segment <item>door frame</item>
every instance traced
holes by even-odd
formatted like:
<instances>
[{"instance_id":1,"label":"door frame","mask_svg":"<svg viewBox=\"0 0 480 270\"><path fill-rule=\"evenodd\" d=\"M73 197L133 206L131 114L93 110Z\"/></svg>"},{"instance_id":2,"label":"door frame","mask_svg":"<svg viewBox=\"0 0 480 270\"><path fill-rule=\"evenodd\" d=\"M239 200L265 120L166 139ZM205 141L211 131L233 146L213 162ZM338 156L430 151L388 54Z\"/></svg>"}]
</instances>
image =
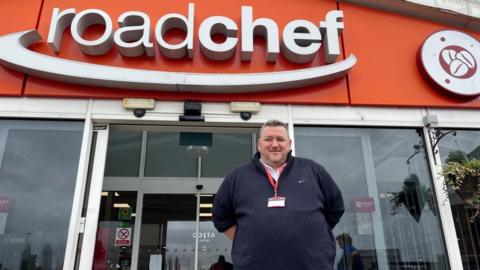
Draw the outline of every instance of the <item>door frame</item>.
<instances>
[{"instance_id":1,"label":"door frame","mask_svg":"<svg viewBox=\"0 0 480 270\"><path fill-rule=\"evenodd\" d=\"M82 241L78 243L80 251L78 269L91 269L93 262L97 229L100 211L101 195L103 191L137 191L137 198L135 228L133 236L131 270L137 270L141 229L141 225L144 194L195 194L197 198L196 221L196 236L199 230L200 196L204 194L215 194L224 178L178 177L145 177L144 173L148 131L192 132L233 133L247 133L252 134L252 156L256 151L256 139L259 129L250 127L194 126L152 126L138 125L132 126L103 124L98 126L94 126L93 131L96 135L92 141L93 146L90 160L91 170L87 178L90 188L85 190L84 208L88 209L80 219L83 224L78 232L82 234ZM142 130L142 139L140 159L140 169L138 177L104 177L109 134L111 127L119 127L125 130ZM195 270L198 268L198 236L195 240ZM201 158L199 158L199 169L201 165ZM203 186L200 190L197 185Z\"/></svg>"}]
</instances>

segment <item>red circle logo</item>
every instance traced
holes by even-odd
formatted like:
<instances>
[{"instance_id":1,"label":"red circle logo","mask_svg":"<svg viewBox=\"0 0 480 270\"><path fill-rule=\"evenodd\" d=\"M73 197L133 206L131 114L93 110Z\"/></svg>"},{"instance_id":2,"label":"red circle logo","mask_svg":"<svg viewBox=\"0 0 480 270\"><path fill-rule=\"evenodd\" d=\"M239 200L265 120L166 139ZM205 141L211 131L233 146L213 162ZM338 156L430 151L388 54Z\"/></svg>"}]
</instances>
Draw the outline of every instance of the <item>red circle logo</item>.
<instances>
[{"instance_id":1,"label":"red circle logo","mask_svg":"<svg viewBox=\"0 0 480 270\"><path fill-rule=\"evenodd\" d=\"M422 45L420 53L421 67L427 76L439 87L451 93L466 97L476 97L480 95L480 69L476 66L480 64L480 42L475 38L462 32L451 30L443 30L434 33L428 37Z\"/></svg>"}]
</instances>

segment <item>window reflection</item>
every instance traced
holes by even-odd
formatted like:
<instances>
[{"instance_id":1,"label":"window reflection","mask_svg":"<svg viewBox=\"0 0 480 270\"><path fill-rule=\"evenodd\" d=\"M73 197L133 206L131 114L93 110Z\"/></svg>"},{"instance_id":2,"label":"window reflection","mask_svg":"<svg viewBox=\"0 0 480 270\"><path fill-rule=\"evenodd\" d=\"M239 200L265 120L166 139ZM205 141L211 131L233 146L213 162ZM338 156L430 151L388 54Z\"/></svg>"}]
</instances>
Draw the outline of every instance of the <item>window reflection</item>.
<instances>
[{"instance_id":1,"label":"window reflection","mask_svg":"<svg viewBox=\"0 0 480 270\"><path fill-rule=\"evenodd\" d=\"M146 164L145 167L145 176L150 177L197 177L197 160L195 155L191 154L187 151L187 146L180 144L180 132L148 132L147 145L147 151L145 159Z\"/></svg>"},{"instance_id":2,"label":"window reflection","mask_svg":"<svg viewBox=\"0 0 480 270\"><path fill-rule=\"evenodd\" d=\"M82 136L83 123L79 122L29 121L22 121L0 120L0 269L62 269L67 235Z\"/></svg>"},{"instance_id":3,"label":"window reflection","mask_svg":"<svg viewBox=\"0 0 480 270\"><path fill-rule=\"evenodd\" d=\"M202 194L200 198L200 216L199 239L199 270L210 270L212 265L218 263L217 269L223 269L228 270L232 261L231 256L231 251L232 241L227 238L223 233L219 233L215 228L213 224L211 211L213 206L214 194ZM223 255L223 259L219 257ZM221 264L224 268L220 268Z\"/></svg>"},{"instance_id":4,"label":"window reflection","mask_svg":"<svg viewBox=\"0 0 480 270\"><path fill-rule=\"evenodd\" d=\"M439 223L439 218L436 213L431 185L431 178L426 160L422 137L416 130L406 129L375 129L295 127L296 155L310 158L325 166L342 190L346 208L345 214L333 232L337 236L348 234L362 259L364 269L446 269L446 255ZM342 265L342 255L346 250L339 245L336 265Z\"/></svg>"},{"instance_id":5,"label":"window reflection","mask_svg":"<svg viewBox=\"0 0 480 270\"><path fill-rule=\"evenodd\" d=\"M469 270L480 269L480 216L474 217L476 210L473 206L466 204L462 198L453 190L449 189L448 193L456 230L464 270ZM456 130L456 137L452 134L446 136L439 142L438 146L442 161L442 164L446 164L449 154L461 151L470 158L475 158L480 160L480 131L476 130ZM441 130L445 133L450 130Z\"/></svg>"},{"instance_id":6,"label":"window reflection","mask_svg":"<svg viewBox=\"0 0 480 270\"><path fill-rule=\"evenodd\" d=\"M201 167L201 177L223 177L230 170L236 166L250 159L252 155L252 133L208 133L211 137L210 141L202 145L202 138L200 136L207 133L189 133L189 135L199 134L199 138L195 141L195 136L188 136L192 141L193 146L188 145L188 141L182 140L182 132L148 132L145 172L145 176L150 177L197 177L198 173L198 156L202 156Z\"/></svg>"},{"instance_id":7,"label":"window reflection","mask_svg":"<svg viewBox=\"0 0 480 270\"><path fill-rule=\"evenodd\" d=\"M252 155L252 133L246 133L242 134L236 133L213 133L213 145L209 149L209 153L202 163L202 177L219 177L223 178L229 171L242 163L251 159Z\"/></svg>"},{"instance_id":8,"label":"window reflection","mask_svg":"<svg viewBox=\"0 0 480 270\"><path fill-rule=\"evenodd\" d=\"M195 194L144 194L138 269L154 269L172 269L193 270L195 261L196 217L196 210L197 198ZM214 196L209 194L202 194L200 198L200 218L198 238L198 270L208 270L212 264L218 260L219 255L225 255L226 260L230 262L231 241L215 230L211 220L211 209Z\"/></svg>"},{"instance_id":9,"label":"window reflection","mask_svg":"<svg viewBox=\"0 0 480 270\"><path fill-rule=\"evenodd\" d=\"M105 176L114 176L135 177L139 176L140 159L141 151L142 131L137 131L123 130L115 127L110 130L107 152L107 156L105 168Z\"/></svg>"},{"instance_id":10,"label":"window reflection","mask_svg":"<svg viewBox=\"0 0 480 270\"><path fill-rule=\"evenodd\" d=\"M92 270L98 270L116 269L129 270L131 267L132 250L135 219L136 215L135 211L136 207L137 192L131 191L109 191L107 192L102 192L101 204L96 239Z\"/></svg>"},{"instance_id":11,"label":"window reflection","mask_svg":"<svg viewBox=\"0 0 480 270\"><path fill-rule=\"evenodd\" d=\"M196 196L193 194L145 194L143 199L142 222L140 236L140 243L138 269L148 269L153 266L157 269L183 269L188 270L193 269L194 263L194 239L192 234L195 230L196 208Z\"/></svg>"},{"instance_id":12,"label":"window reflection","mask_svg":"<svg viewBox=\"0 0 480 270\"><path fill-rule=\"evenodd\" d=\"M199 270L209 270L212 265L219 263L227 267L231 261L231 241L215 229L211 220L214 194L200 194L199 233L196 235L197 196L191 188L180 187L185 183L193 180L187 178L218 178L205 180L220 182L227 172L236 166L251 159L252 155L253 134L249 131L227 130L221 133L215 132L205 132L151 131L146 131L146 141L142 141L142 131L133 131L118 127L111 129L106 164L106 176L114 176L115 180L123 176L132 176L136 179L157 187L158 194L149 189L147 194L143 194L141 224L140 231L137 269L178 269L191 270L195 269L195 256L197 251ZM108 263L117 261L118 254L115 250L103 252L104 247L111 247L111 236L112 228L118 227L115 220L102 220L102 212L99 227L107 227L111 229L105 233L99 229L97 235L98 267L116 267L115 263ZM169 186L170 179L161 179L175 177L180 185L174 188L182 191L180 195ZM140 154L144 154L144 178L139 175ZM142 142L146 144L145 151L141 151ZM195 249L195 242L198 238L198 250ZM212 185L211 181L206 185Z\"/></svg>"}]
</instances>

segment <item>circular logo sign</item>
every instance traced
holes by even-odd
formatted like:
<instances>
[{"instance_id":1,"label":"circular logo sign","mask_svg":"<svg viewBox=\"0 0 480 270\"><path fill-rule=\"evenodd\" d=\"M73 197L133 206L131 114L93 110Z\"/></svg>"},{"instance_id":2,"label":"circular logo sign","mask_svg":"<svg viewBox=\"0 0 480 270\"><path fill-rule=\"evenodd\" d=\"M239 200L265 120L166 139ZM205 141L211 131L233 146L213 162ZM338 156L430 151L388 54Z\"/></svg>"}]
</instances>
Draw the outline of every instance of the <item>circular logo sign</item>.
<instances>
[{"instance_id":1,"label":"circular logo sign","mask_svg":"<svg viewBox=\"0 0 480 270\"><path fill-rule=\"evenodd\" d=\"M450 30L443 30L435 33L428 37L422 46L420 55L422 67L430 78L438 85L449 92L459 95L466 96L476 96L480 95L480 69L478 65L480 64L480 42L471 36L461 32Z\"/></svg>"}]
</instances>

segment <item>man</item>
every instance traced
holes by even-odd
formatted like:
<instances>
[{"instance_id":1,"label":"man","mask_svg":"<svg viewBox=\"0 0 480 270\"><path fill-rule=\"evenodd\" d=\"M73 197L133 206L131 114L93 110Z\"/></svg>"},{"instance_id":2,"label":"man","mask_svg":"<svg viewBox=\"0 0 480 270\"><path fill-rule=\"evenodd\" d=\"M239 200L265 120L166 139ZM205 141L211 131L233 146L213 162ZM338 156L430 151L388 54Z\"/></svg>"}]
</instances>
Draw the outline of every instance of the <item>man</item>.
<instances>
[{"instance_id":1,"label":"man","mask_svg":"<svg viewBox=\"0 0 480 270\"><path fill-rule=\"evenodd\" d=\"M209 270L233 270L233 265L229 262L227 262L224 255L220 255L217 262L212 265Z\"/></svg>"},{"instance_id":2,"label":"man","mask_svg":"<svg viewBox=\"0 0 480 270\"><path fill-rule=\"evenodd\" d=\"M351 236L347 233L344 233L337 236L336 239L339 246L343 251L342 256L340 260L337 265L337 270L364 270L363 262L361 257L357 249L353 245Z\"/></svg>"},{"instance_id":3,"label":"man","mask_svg":"<svg viewBox=\"0 0 480 270\"><path fill-rule=\"evenodd\" d=\"M213 222L218 231L223 232L233 241L232 257L234 270L332 270L335 256L336 244L331 230L338 222L344 211L343 201L340 190L323 167L311 160L291 156L291 141L285 124L276 120L270 120L262 126L257 147L259 152L253 157L252 161L240 166L227 175L217 193L214 201L213 214Z\"/></svg>"}]
</instances>

